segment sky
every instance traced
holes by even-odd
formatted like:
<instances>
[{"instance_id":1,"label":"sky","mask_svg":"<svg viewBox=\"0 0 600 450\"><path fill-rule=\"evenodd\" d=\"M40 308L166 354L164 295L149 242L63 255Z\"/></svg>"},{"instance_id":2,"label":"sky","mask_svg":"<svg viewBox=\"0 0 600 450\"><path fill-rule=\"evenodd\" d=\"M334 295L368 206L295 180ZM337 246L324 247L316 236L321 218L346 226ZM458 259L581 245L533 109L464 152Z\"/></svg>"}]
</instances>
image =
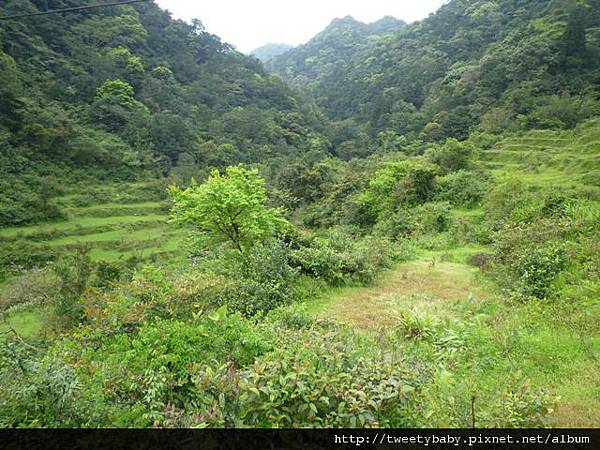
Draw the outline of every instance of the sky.
<instances>
[{"instance_id":1,"label":"sky","mask_svg":"<svg viewBox=\"0 0 600 450\"><path fill-rule=\"evenodd\" d=\"M186 20L200 19L208 32L218 35L222 40L235 46L238 50L247 53L267 43L287 43L295 46L306 42L323 29L335 18L350 15L356 19L368 23L378 20L387 14L410 23L425 18L440 7L446 0L302 0L298 1L270 0L155 0L161 7L170 11L174 18Z\"/></svg>"}]
</instances>

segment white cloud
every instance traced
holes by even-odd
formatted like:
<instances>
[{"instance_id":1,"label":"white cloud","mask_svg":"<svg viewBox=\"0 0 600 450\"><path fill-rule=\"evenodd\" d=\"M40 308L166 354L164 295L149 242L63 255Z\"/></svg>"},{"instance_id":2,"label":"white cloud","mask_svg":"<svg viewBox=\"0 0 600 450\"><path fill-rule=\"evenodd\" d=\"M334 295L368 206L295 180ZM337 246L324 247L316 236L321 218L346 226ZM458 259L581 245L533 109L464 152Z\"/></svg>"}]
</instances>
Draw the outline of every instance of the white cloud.
<instances>
[{"instance_id":1,"label":"white cloud","mask_svg":"<svg viewBox=\"0 0 600 450\"><path fill-rule=\"evenodd\" d=\"M226 42L233 44L241 51L247 52L267 43L272 42L297 45L305 42L327 26L333 18L351 15L356 19L366 22L376 21L387 14L409 22L425 18L443 4L446 0L310 0L294 1L260 0L208 0L155 0L161 7L172 12L174 17L188 21L195 18L200 19L208 31L218 35Z\"/></svg>"}]
</instances>

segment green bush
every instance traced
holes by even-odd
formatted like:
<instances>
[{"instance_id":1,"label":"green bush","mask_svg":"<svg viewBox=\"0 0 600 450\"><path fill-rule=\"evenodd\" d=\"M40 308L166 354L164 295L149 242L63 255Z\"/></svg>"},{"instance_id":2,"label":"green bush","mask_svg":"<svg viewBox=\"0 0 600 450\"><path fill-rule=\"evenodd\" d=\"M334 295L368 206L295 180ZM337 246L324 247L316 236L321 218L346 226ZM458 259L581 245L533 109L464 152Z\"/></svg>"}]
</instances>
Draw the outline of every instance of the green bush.
<instances>
[{"instance_id":1,"label":"green bush","mask_svg":"<svg viewBox=\"0 0 600 450\"><path fill-rule=\"evenodd\" d=\"M373 228L373 233L377 236L383 236L395 240L411 237L417 228L417 222L411 210L407 209L400 209L394 213L383 216L375 225Z\"/></svg>"},{"instance_id":2,"label":"green bush","mask_svg":"<svg viewBox=\"0 0 600 450\"><path fill-rule=\"evenodd\" d=\"M343 344L344 338L334 331L328 333L312 332L307 335L301 345L267 354L241 374L240 391L240 417L244 424L255 427L372 427L401 426L404 422L404 408L408 399L415 394L414 373L399 360L391 355L366 355Z\"/></svg>"},{"instance_id":3,"label":"green bush","mask_svg":"<svg viewBox=\"0 0 600 450\"><path fill-rule=\"evenodd\" d=\"M338 232L331 232L328 238L315 240L313 245L292 250L290 256L292 265L299 268L301 272L323 280L332 285L340 285L348 283L366 284L371 282L379 269L390 266L393 256L390 244L386 240L366 238L357 242L349 235Z\"/></svg>"},{"instance_id":4,"label":"green bush","mask_svg":"<svg viewBox=\"0 0 600 450\"><path fill-rule=\"evenodd\" d=\"M292 303L295 299L294 283L298 275L288 262L288 250L285 244L275 241L270 241L252 247L229 273L229 281L224 289L216 297L217 305L225 305L232 311L237 311L246 316L252 316L262 312L267 312L277 307Z\"/></svg>"},{"instance_id":5,"label":"green bush","mask_svg":"<svg viewBox=\"0 0 600 450\"><path fill-rule=\"evenodd\" d=\"M448 230L452 221L449 202L441 202L439 203L427 203L416 208L414 208L413 213L416 223L416 230L418 234L441 233Z\"/></svg>"},{"instance_id":6,"label":"green bush","mask_svg":"<svg viewBox=\"0 0 600 450\"><path fill-rule=\"evenodd\" d=\"M52 326L61 329L67 329L77 324L83 320L84 316L84 309L82 300L82 296L88 287L91 276L93 272L93 264L89 256L89 248L83 248L71 254L64 256L52 265L52 270L60 282L57 294L52 299L50 321Z\"/></svg>"},{"instance_id":7,"label":"green bush","mask_svg":"<svg viewBox=\"0 0 600 450\"><path fill-rule=\"evenodd\" d=\"M475 147L473 143L469 141L460 142L454 138L450 138L443 145L435 144L427 150L426 155L432 162L441 168L444 173L449 173L467 169L472 165L471 160L475 153Z\"/></svg>"},{"instance_id":8,"label":"green bush","mask_svg":"<svg viewBox=\"0 0 600 450\"><path fill-rule=\"evenodd\" d=\"M89 361L89 370L81 373L81 383L92 391L99 383L105 393L104 401L113 406L109 424L120 426L150 426L163 424L171 410L191 411L201 402L206 393L196 388L196 376L208 367L226 365L233 370L251 364L255 358L271 349L269 342L257 331L253 325L238 314L228 316L223 308L194 323L162 319L143 324L138 333L117 335L96 341L97 349L80 347L77 340L63 342L58 351L81 361ZM84 341L94 338L94 334L84 333L80 335Z\"/></svg>"},{"instance_id":9,"label":"green bush","mask_svg":"<svg viewBox=\"0 0 600 450\"><path fill-rule=\"evenodd\" d=\"M567 261L565 250L561 245L551 243L540 247L534 248L520 255L516 263L516 270L519 277L518 289L523 296L544 299L550 295L553 282L561 271L565 269Z\"/></svg>"},{"instance_id":10,"label":"green bush","mask_svg":"<svg viewBox=\"0 0 600 450\"><path fill-rule=\"evenodd\" d=\"M0 280L9 275L18 273L24 270L29 270L43 267L49 262L57 258L59 252L55 249L46 245L37 245L24 240L18 240L10 242L0 242Z\"/></svg>"},{"instance_id":11,"label":"green bush","mask_svg":"<svg viewBox=\"0 0 600 450\"><path fill-rule=\"evenodd\" d=\"M482 200L486 190L486 185L484 180L482 174L461 170L437 179L438 191L437 198L443 201L447 201L456 206L469 208L478 206Z\"/></svg>"},{"instance_id":12,"label":"green bush","mask_svg":"<svg viewBox=\"0 0 600 450\"><path fill-rule=\"evenodd\" d=\"M41 358L22 344L15 342L6 342L0 346L0 418L0 427L64 427L95 426L107 422L102 406L95 403L90 395L91 391L83 390L74 368L59 357L51 353Z\"/></svg>"}]
</instances>

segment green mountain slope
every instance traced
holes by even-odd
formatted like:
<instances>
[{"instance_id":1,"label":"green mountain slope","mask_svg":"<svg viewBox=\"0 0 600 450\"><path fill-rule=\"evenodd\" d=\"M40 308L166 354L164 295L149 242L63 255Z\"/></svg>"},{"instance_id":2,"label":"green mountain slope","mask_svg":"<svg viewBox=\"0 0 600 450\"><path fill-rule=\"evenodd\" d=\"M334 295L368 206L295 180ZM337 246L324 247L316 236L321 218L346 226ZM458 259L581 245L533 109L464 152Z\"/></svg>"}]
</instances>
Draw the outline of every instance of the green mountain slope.
<instances>
[{"instance_id":1,"label":"green mountain slope","mask_svg":"<svg viewBox=\"0 0 600 450\"><path fill-rule=\"evenodd\" d=\"M479 129L494 132L506 129L551 128L569 128L579 121L596 113L599 90L598 70L600 58L600 3L596 0L576 1L564 0L512 0L506 1L452 0L425 20L405 26L394 34L370 41L369 45L349 46L361 32L361 25L347 19L339 20L309 43L272 61L268 68L295 84L310 87L318 102L333 120L351 120L361 125L372 139L380 132L388 130L411 140L441 141L448 137L466 138L471 130ZM356 135L352 139L355 146L361 146Z\"/></svg>"},{"instance_id":2,"label":"green mountain slope","mask_svg":"<svg viewBox=\"0 0 600 450\"><path fill-rule=\"evenodd\" d=\"M348 70L354 58L362 51L373 46L375 42L384 36L398 31L406 24L388 15L375 23L366 24L356 20L350 16L338 19L334 19L328 27L304 45L299 46L268 62L267 67L271 70L280 74L287 80L299 85L317 87L322 84L327 84L340 77ZM315 92L319 92L317 88Z\"/></svg>"},{"instance_id":3,"label":"green mountain slope","mask_svg":"<svg viewBox=\"0 0 600 450\"><path fill-rule=\"evenodd\" d=\"M130 180L170 174L189 179L190 174L200 175L208 167L219 167L240 162L254 162L263 158L298 153L307 149L310 135L319 123L309 105L297 96L276 77L269 76L254 58L242 55L204 30L200 21L189 24L174 20L153 2L129 6L107 7L63 14L44 15L0 22L0 225L14 225L62 216L50 198L61 194L63 186L105 180ZM0 5L0 16L73 6L73 1L10 0Z\"/></svg>"}]
</instances>

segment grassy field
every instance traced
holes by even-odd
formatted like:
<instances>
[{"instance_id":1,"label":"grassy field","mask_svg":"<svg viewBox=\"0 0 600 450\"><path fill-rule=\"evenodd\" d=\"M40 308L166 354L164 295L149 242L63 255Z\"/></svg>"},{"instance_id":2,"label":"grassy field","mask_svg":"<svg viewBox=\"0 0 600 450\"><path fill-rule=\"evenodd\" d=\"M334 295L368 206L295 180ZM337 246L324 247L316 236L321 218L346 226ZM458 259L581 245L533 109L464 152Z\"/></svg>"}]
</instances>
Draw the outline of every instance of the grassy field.
<instances>
[{"instance_id":1,"label":"grassy field","mask_svg":"<svg viewBox=\"0 0 600 450\"><path fill-rule=\"evenodd\" d=\"M515 303L505 298L475 269L462 263L437 261L434 266L428 257L404 263L382 275L373 286L339 288L308 304L309 312L316 317L331 319L345 323L365 332L383 335L397 331L400 311L410 311L413 316L419 318L424 329L452 330L456 335L458 349L450 361L447 377L450 383L459 383L477 396L479 402L492 402L505 388L505 383L509 377L520 377L533 389L542 388L557 401L557 407L552 415L552 425L562 427L590 427L600 422L600 362L597 357L600 352L600 337L587 329L592 321L584 311L574 310L567 305L550 305ZM435 340L417 340L407 336L404 344L408 352L416 346L421 353L434 352Z\"/></svg>"}]
</instances>

